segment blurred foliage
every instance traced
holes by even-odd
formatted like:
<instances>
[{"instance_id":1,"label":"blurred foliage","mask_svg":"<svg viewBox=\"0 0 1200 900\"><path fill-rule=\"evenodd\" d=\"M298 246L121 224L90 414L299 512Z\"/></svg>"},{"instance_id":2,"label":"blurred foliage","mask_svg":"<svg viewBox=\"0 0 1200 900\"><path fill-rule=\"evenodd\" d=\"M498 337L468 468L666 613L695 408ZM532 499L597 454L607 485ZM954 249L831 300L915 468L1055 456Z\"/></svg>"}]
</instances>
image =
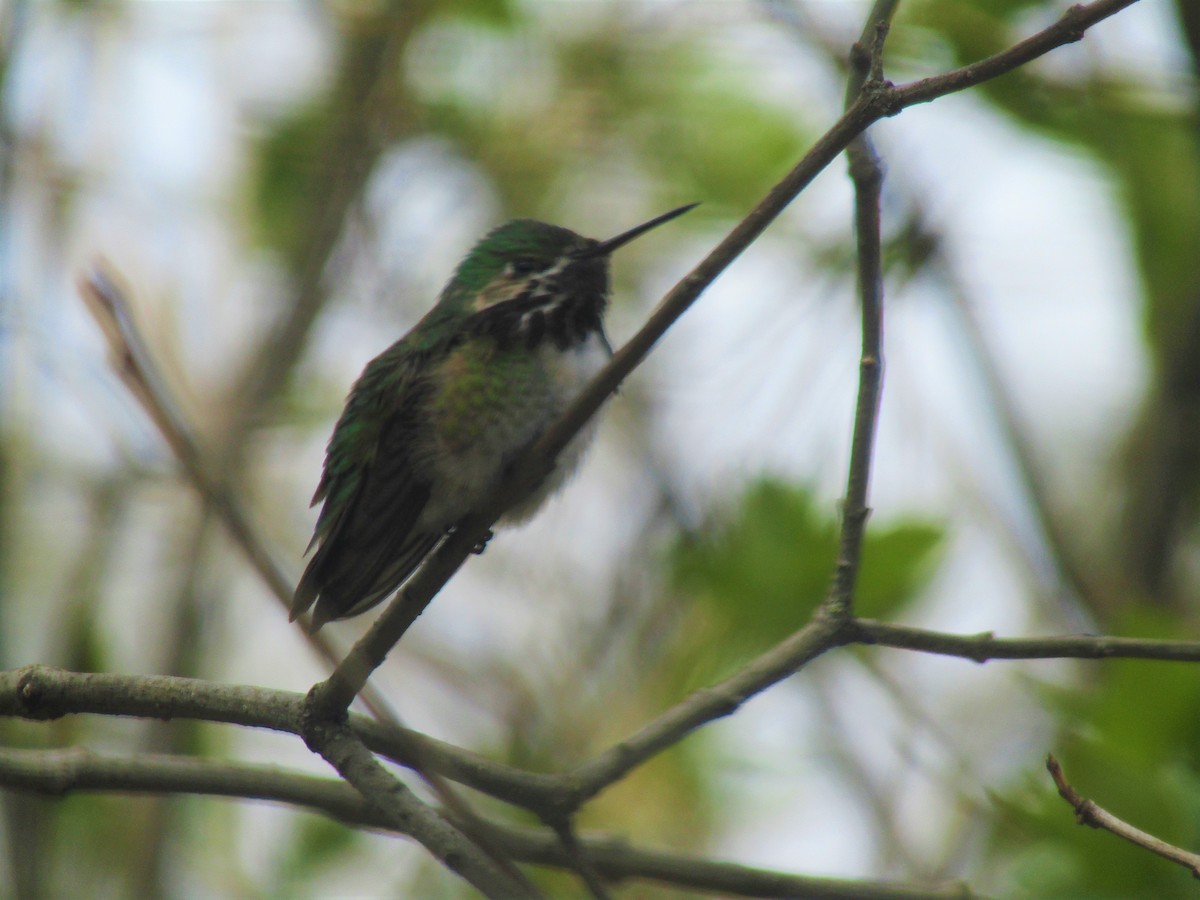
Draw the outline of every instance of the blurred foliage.
<instances>
[{"instance_id":1,"label":"blurred foliage","mask_svg":"<svg viewBox=\"0 0 1200 900\"><path fill-rule=\"evenodd\" d=\"M1139 87L1134 79L1101 70L1081 78L1058 75L1049 62L1022 68L982 85L977 93L1023 127L1092 156L1104 164L1127 211L1131 238L1135 244L1146 289L1146 320L1152 349L1173 350L1178 330L1194 320L1199 278L1194 261L1196 235L1200 233L1200 136L1194 108L1180 107ZM1030 0L989 0L985 3L965 4L959 0L925 0L903 7L911 22L937 35L957 66L1000 51L1028 31L1031 9L1056 10L1058 6Z\"/></svg>"},{"instance_id":2,"label":"blurred foliage","mask_svg":"<svg viewBox=\"0 0 1200 900\"><path fill-rule=\"evenodd\" d=\"M264 136L255 155L257 169L254 184L258 230L263 241L290 256L298 252L310 218L315 214L314 204L321 202L321 192L314 190L311 177L316 167L316 157L329 128L329 111L326 106L314 104L292 111Z\"/></svg>"},{"instance_id":3,"label":"blurred foliage","mask_svg":"<svg viewBox=\"0 0 1200 900\"><path fill-rule=\"evenodd\" d=\"M1109 537L1119 549L1116 554L1097 553L1095 564L1119 579L1118 559L1126 562L1128 608L1095 608L1111 633L1157 637L1191 635L1195 629L1194 578L1175 614L1135 607L1139 589L1155 594L1173 579L1167 572L1194 535L1196 510L1193 498L1200 461L1194 450L1195 359L1200 351L1200 272L1196 253L1200 224L1200 128L1194 78L1190 101L1181 104L1140 84L1137 71L1087 70L1065 74L1046 61L988 83L978 94L1024 129L1102 162L1126 214L1125 221L1142 279L1147 345L1159 381L1147 398L1141 423L1129 439L1128 471L1119 476L1129 514ZM1119 662L1092 668L1089 692L1046 691L1063 730L1056 751L1075 790L1131 823L1190 850L1200 849L1200 757L1200 686L1193 666ZM996 793L997 825L985 855L1018 897L1193 897L1196 883L1188 873L1109 835L1080 827L1040 766L1016 789ZM1031 11L1057 14L1057 6L1020 0L995 0L969 5L953 0L924 0L904 6L907 20L935 36L957 65L997 51L1028 29ZM1191 0L1178 0L1181 17Z\"/></svg>"},{"instance_id":4,"label":"blurred foliage","mask_svg":"<svg viewBox=\"0 0 1200 900\"><path fill-rule=\"evenodd\" d=\"M304 893L306 886L311 884L325 869L337 866L362 838L359 831L341 823L316 815L297 816L294 836L275 866L276 878L272 893L281 897L293 896Z\"/></svg>"},{"instance_id":5,"label":"blurred foliage","mask_svg":"<svg viewBox=\"0 0 1200 900\"><path fill-rule=\"evenodd\" d=\"M1056 712L1063 732L1056 752L1074 789L1124 821L1184 848L1200 848L1200 685L1189 665L1120 661L1104 665L1099 681L1088 692L1047 690L1046 701ZM1017 787L993 795L998 817L991 850L993 864L1003 870L1020 897L1194 897L1195 879L1186 871L1108 834L1080 826L1042 769L1034 769ZM1169 639L1179 634L1179 623L1166 615L1133 613L1120 633Z\"/></svg>"},{"instance_id":6,"label":"blurred foliage","mask_svg":"<svg viewBox=\"0 0 1200 900\"><path fill-rule=\"evenodd\" d=\"M729 523L680 540L673 553L670 564L676 586L695 600L698 614L711 623L711 633L699 642L705 649L701 663L715 668L694 674L703 682L711 681L721 670L735 667L752 654L771 647L804 625L829 590L838 550L840 521L832 509L822 510L808 488L764 478L750 486ZM889 619L901 616L906 606L917 599L936 565L942 533L938 527L924 522L904 522L873 526L867 530L856 594L856 613L865 617Z\"/></svg>"}]
</instances>

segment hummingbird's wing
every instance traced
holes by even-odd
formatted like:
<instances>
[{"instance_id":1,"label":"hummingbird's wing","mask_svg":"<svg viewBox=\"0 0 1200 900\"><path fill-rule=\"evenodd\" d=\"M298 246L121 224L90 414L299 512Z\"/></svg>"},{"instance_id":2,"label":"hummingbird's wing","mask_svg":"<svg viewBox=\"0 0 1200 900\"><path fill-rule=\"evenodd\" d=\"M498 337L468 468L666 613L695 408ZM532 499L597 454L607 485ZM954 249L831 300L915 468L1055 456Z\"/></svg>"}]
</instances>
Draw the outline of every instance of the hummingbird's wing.
<instances>
[{"instance_id":1,"label":"hummingbird's wing","mask_svg":"<svg viewBox=\"0 0 1200 900\"><path fill-rule=\"evenodd\" d=\"M329 444L322 478L312 502L324 501L310 547L318 545L295 591L291 613L293 621L316 602L312 627L314 631L327 621L355 615L382 601L407 578L442 536L414 529L431 493L429 485L414 475L411 457L412 438L428 391L419 376L423 368L419 358L398 359L394 348L372 362L352 390Z\"/></svg>"}]
</instances>

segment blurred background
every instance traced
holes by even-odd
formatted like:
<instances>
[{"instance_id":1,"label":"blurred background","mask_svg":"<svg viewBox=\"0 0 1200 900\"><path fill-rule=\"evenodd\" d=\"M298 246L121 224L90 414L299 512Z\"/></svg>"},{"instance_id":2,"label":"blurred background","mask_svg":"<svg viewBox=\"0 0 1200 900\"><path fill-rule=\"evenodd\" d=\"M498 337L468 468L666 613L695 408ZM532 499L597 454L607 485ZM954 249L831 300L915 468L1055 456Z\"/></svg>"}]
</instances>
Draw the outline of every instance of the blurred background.
<instances>
[{"instance_id":1,"label":"blurred background","mask_svg":"<svg viewBox=\"0 0 1200 900\"><path fill-rule=\"evenodd\" d=\"M326 438L357 372L419 319L472 242L507 217L540 217L600 239L685 201L702 207L617 254L609 332L616 346L840 113L846 53L869 6L858 0L743 2L473 0L344 2L4 0L0 11L0 668L40 662L95 672L170 673L304 691L327 671L180 472L161 437L116 377L75 284L99 260L121 275L171 389L286 571L299 575ZM1191 0L1144 0L1043 60L980 89L908 110L872 129L886 166L887 370L860 604L862 614L952 631L1196 637L1200 452L1200 8ZM608 406L596 444L575 481L528 527L501 533L453 579L374 679L411 726L514 765L555 772L609 746L692 690L727 674L804 623L829 583L847 462L859 352L849 180L839 159L705 295ZM923 881L957 878L1002 896L1186 896L1189 874L1074 822L1041 767L1053 749L1080 791L1164 839L1200 848L1200 679L1184 664L970 663L883 649L836 651L660 757L585 807L579 823L638 843L801 873ZM468 890L414 845L263 803L80 795L58 802L0 793L0 896L465 896ZM905 0L887 46L887 77L902 82L976 60L1051 22L1066 4L1039 0ZM220 727L76 717L49 724L0 721L0 744L199 754L328 773L297 739ZM367 626L370 616L325 629L344 648ZM545 873L551 894L578 895L577 881ZM632 885L623 897L683 896L660 887Z\"/></svg>"}]
</instances>

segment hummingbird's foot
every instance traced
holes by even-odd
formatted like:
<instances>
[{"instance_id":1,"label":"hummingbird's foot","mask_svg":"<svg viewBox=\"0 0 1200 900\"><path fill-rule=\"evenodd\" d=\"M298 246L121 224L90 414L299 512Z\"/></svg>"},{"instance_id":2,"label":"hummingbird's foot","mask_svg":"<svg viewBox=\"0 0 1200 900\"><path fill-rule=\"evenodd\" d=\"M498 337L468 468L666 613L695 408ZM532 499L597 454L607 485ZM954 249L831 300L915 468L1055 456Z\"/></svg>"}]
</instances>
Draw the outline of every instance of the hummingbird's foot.
<instances>
[{"instance_id":1,"label":"hummingbird's foot","mask_svg":"<svg viewBox=\"0 0 1200 900\"><path fill-rule=\"evenodd\" d=\"M495 533L490 529L488 530L482 539L472 548L471 552L476 555L481 555L485 550L489 541L491 540Z\"/></svg>"},{"instance_id":2,"label":"hummingbird's foot","mask_svg":"<svg viewBox=\"0 0 1200 900\"><path fill-rule=\"evenodd\" d=\"M489 528L481 540L473 546L470 552L475 555L481 555L494 535L493 530ZM448 537L458 530L458 525L453 525L446 528L445 535Z\"/></svg>"}]
</instances>

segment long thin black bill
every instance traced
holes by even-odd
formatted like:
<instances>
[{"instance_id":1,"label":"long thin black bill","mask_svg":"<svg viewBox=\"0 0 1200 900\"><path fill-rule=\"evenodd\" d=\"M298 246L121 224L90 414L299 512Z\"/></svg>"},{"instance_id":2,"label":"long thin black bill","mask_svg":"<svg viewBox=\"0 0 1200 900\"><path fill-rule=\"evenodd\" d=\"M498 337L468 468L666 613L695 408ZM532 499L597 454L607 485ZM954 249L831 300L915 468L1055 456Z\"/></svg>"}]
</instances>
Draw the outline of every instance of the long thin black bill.
<instances>
[{"instance_id":1,"label":"long thin black bill","mask_svg":"<svg viewBox=\"0 0 1200 900\"><path fill-rule=\"evenodd\" d=\"M694 202L680 207L663 214L632 228L593 247L586 251L586 256L602 256L610 254L618 248L631 241L648 231L675 218L680 216L696 207L700 203Z\"/></svg>"}]
</instances>

